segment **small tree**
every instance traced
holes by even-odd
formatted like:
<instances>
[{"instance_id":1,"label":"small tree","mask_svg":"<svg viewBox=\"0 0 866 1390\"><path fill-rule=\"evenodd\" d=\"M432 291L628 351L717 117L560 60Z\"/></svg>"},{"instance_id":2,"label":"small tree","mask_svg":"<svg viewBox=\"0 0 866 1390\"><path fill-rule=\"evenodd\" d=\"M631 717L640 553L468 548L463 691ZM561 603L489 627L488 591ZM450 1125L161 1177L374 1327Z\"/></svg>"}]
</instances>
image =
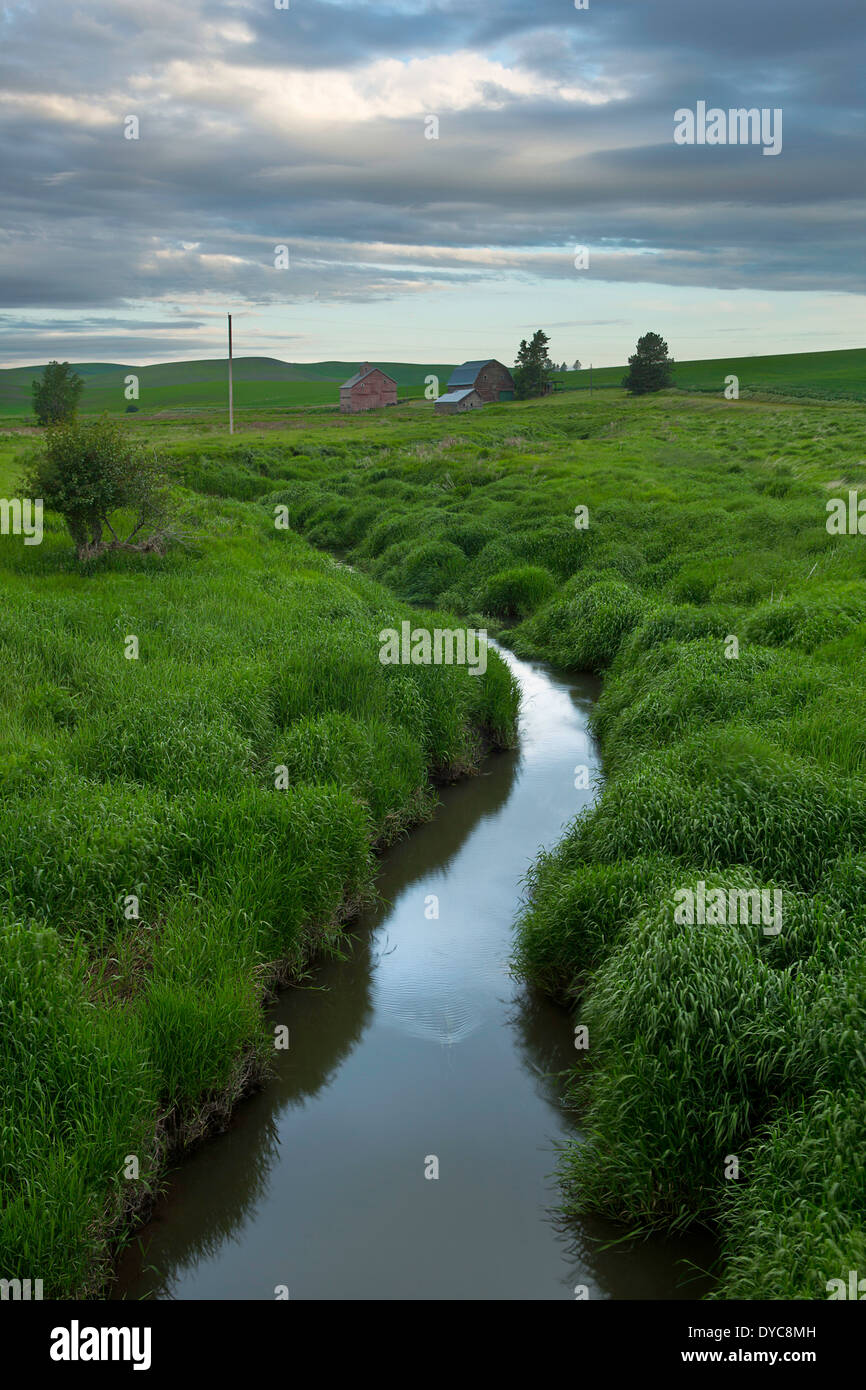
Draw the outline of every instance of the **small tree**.
<instances>
[{"instance_id":1,"label":"small tree","mask_svg":"<svg viewBox=\"0 0 866 1390\"><path fill-rule=\"evenodd\" d=\"M62 514L81 560L113 548L160 551L168 537L164 525L167 511L164 480L156 457L128 438L120 425L104 417L92 423L73 422L50 427L42 449L32 457L27 468L25 484L30 495L41 497L46 506ZM109 517L120 509L132 513L132 528L124 541L119 538ZM103 541L103 526L112 534L111 542ZM138 542L133 544L134 536L144 533Z\"/></svg>"},{"instance_id":2,"label":"small tree","mask_svg":"<svg viewBox=\"0 0 866 1390\"><path fill-rule=\"evenodd\" d=\"M571 369L578 372L581 368L581 363L579 360L575 360Z\"/></svg>"},{"instance_id":3,"label":"small tree","mask_svg":"<svg viewBox=\"0 0 866 1390\"><path fill-rule=\"evenodd\" d=\"M635 354L629 357L629 371L623 379L623 385L633 396L661 390L673 385L671 369L674 361L668 355L668 345L660 335L651 332L642 336L638 341Z\"/></svg>"},{"instance_id":4,"label":"small tree","mask_svg":"<svg viewBox=\"0 0 866 1390\"><path fill-rule=\"evenodd\" d=\"M521 340L513 375L515 383L515 393L520 400L544 394L552 366L547 355L547 346L550 340L548 335L538 329L528 344L526 340Z\"/></svg>"},{"instance_id":5,"label":"small tree","mask_svg":"<svg viewBox=\"0 0 866 1390\"><path fill-rule=\"evenodd\" d=\"M42 377L32 381L33 410L39 425L51 425L69 421L75 418L81 393L84 386L84 380L75 373L68 362L50 361L43 370Z\"/></svg>"}]
</instances>

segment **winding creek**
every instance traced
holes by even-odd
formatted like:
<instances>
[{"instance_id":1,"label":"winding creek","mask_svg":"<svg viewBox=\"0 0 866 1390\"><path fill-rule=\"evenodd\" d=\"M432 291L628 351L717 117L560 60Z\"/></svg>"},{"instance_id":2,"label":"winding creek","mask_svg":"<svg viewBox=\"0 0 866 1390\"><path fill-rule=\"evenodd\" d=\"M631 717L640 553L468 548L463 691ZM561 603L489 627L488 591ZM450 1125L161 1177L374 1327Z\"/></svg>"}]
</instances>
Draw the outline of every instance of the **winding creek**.
<instances>
[{"instance_id":1,"label":"winding creek","mask_svg":"<svg viewBox=\"0 0 866 1390\"><path fill-rule=\"evenodd\" d=\"M347 938L347 958L318 966L307 988L286 990L272 1010L272 1021L290 1028L290 1048L277 1054L277 1074L264 1090L240 1104L226 1133L202 1146L172 1174L166 1194L120 1263L115 1298L273 1299L279 1285L294 1299L575 1299L575 1286L585 1285L591 1298L696 1298L709 1285L683 1262L706 1263L707 1241L663 1240L603 1247L623 1234L600 1222L562 1228L556 1217L555 1148L574 1133L575 1120L560 1109L557 1077L575 1056L568 1014L511 978L507 969L524 875L541 846L552 846L593 792L574 789L576 764L598 770L598 754L586 726L598 686L593 682L504 654L522 686L520 748L488 757L482 775L443 790L437 815L384 855L377 884L383 904L357 921ZM425 1178L431 1155L438 1159L439 1179Z\"/></svg>"}]
</instances>

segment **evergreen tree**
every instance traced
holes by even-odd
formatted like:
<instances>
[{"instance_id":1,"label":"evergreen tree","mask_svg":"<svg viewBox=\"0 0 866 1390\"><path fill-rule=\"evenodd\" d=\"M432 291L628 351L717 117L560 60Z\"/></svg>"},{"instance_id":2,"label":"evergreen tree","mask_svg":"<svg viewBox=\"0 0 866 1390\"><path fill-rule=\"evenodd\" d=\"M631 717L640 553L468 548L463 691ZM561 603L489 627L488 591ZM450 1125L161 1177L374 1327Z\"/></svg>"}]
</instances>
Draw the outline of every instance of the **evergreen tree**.
<instances>
[{"instance_id":1,"label":"evergreen tree","mask_svg":"<svg viewBox=\"0 0 866 1390\"><path fill-rule=\"evenodd\" d=\"M674 384L671 370L674 361L668 355L668 345L660 335L650 332L641 337L638 341L635 354L629 357L629 371L623 379L622 385L633 395L637 395L662 390Z\"/></svg>"},{"instance_id":2,"label":"evergreen tree","mask_svg":"<svg viewBox=\"0 0 866 1390\"><path fill-rule=\"evenodd\" d=\"M535 333L528 344L525 339L521 341L513 374L515 385L515 393L518 399L525 399L543 394L553 366L547 355L547 347L550 341L549 336L539 329Z\"/></svg>"}]
</instances>

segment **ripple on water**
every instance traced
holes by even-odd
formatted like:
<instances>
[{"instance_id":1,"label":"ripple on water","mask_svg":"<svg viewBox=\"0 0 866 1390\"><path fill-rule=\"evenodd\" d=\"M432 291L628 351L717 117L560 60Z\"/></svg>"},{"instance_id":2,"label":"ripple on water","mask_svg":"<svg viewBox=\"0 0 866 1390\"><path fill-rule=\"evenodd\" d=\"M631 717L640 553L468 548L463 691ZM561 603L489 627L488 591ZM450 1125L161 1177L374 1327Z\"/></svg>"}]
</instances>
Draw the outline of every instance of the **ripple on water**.
<instances>
[{"instance_id":1,"label":"ripple on water","mask_svg":"<svg viewBox=\"0 0 866 1390\"><path fill-rule=\"evenodd\" d=\"M463 1041L477 1031L485 1021L485 1012L476 996L455 991L431 990L429 981L403 981L388 989L378 1001L378 1011L381 1022L409 1036L433 1042L443 1046L451 1046Z\"/></svg>"}]
</instances>

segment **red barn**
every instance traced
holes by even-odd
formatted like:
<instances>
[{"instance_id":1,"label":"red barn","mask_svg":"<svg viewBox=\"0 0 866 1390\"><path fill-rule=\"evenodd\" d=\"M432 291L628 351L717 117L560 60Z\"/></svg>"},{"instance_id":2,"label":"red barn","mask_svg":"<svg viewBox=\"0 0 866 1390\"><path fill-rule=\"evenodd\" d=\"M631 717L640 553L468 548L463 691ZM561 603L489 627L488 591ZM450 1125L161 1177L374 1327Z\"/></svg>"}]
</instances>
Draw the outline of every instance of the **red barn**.
<instances>
[{"instance_id":1,"label":"red barn","mask_svg":"<svg viewBox=\"0 0 866 1390\"><path fill-rule=\"evenodd\" d=\"M485 404L494 402L514 399L515 384L510 372L505 366L494 359L468 361L454 369L447 385L447 393L451 393L469 388L473 389Z\"/></svg>"},{"instance_id":2,"label":"red barn","mask_svg":"<svg viewBox=\"0 0 866 1390\"><path fill-rule=\"evenodd\" d=\"M340 387L340 413L355 413L397 404L397 382L381 370L365 363L359 367L359 371Z\"/></svg>"}]
</instances>

